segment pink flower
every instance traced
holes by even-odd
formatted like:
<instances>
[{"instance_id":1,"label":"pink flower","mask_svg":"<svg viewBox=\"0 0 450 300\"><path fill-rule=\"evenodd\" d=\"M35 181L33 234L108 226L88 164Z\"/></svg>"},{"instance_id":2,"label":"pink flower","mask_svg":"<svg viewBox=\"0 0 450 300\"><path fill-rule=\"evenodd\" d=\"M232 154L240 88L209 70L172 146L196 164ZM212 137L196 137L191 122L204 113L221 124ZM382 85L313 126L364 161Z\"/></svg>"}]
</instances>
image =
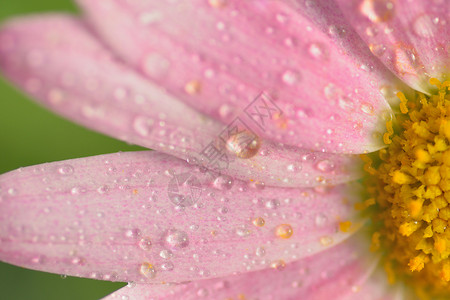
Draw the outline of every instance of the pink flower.
<instances>
[{"instance_id":1,"label":"pink flower","mask_svg":"<svg viewBox=\"0 0 450 300\"><path fill-rule=\"evenodd\" d=\"M385 272L376 267L381 256L371 252L363 231L365 220L354 208L362 194L359 154L384 149L392 134L385 124L407 105L396 96L399 90L409 97L416 91L435 94L429 78L444 79L449 70L449 12L446 1L329 0L307 1L172 0L162 1L117 0L79 0L85 17L56 15L29 17L8 22L0 33L0 66L5 76L48 108L83 125L122 140L157 150L144 152L111 154L28 167L0 176L0 260L38 270L104 280L134 282L108 297L122 299L383 299L407 298L401 285L388 285ZM233 125L247 129L236 135L231 129ZM252 141L242 146L241 139Z\"/></svg>"}]
</instances>

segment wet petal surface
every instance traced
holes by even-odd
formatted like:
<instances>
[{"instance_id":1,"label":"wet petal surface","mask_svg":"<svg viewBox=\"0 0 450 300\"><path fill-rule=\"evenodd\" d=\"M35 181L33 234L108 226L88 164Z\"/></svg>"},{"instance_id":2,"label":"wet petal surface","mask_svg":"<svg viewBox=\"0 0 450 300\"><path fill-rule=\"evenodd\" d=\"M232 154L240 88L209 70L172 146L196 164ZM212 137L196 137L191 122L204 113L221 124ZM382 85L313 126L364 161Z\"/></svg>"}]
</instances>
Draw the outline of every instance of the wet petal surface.
<instances>
[{"instance_id":1,"label":"wet petal surface","mask_svg":"<svg viewBox=\"0 0 450 300\"><path fill-rule=\"evenodd\" d=\"M354 219L353 203L359 199L357 186L340 186L324 189L276 188L244 183L234 179L213 174L161 153L151 152L121 153L78 159L23 168L0 176L1 199L0 204L0 260L33 269L71 275L117 281L156 282L174 282L231 275L235 272L245 272L263 269L282 261L288 263L324 250L340 242L358 229L359 221ZM347 233L338 231L339 222L350 220L354 223Z\"/></svg>"},{"instance_id":2,"label":"wet petal surface","mask_svg":"<svg viewBox=\"0 0 450 300\"><path fill-rule=\"evenodd\" d=\"M161 290L159 286L153 285L138 285L132 284L104 298L108 300L128 298L137 300L142 299L163 299L167 300L184 299L251 299L270 300L281 299L285 300L296 299L318 300L323 299L350 299L358 297L362 300L376 299L381 300L380 296L384 295L387 289L386 285L381 285L382 281L371 282L371 274L377 261L375 256L368 258L365 251L369 250L361 247L355 240L351 239L331 249L327 250L308 258L297 261L287 265L282 269L277 270L271 269L209 280L203 280L181 285L167 286L165 290ZM382 298L387 300L393 298Z\"/></svg>"},{"instance_id":3,"label":"wet petal surface","mask_svg":"<svg viewBox=\"0 0 450 300\"><path fill-rule=\"evenodd\" d=\"M227 123L244 110L260 125L256 130L259 135L289 144L319 151L360 153L379 149L383 144L376 132L384 129L383 116L389 116L390 110L380 90L393 75L364 48L368 55L356 61L340 44L347 36L334 39L329 37L335 33L320 27L301 13L303 8L280 1L227 1L219 2L202 0L169 2L157 1L148 2L124 0L109 0L100 2L80 1L94 27L107 44L124 60L137 68L151 80L165 87L168 91L195 108ZM276 106L255 105L254 100L261 91L266 91L274 100ZM356 39L353 44L365 47L355 33ZM277 122L266 122L272 118Z\"/></svg>"},{"instance_id":4,"label":"wet petal surface","mask_svg":"<svg viewBox=\"0 0 450 300\"><path fill-rule=\"evenodd\" d=\"M238 117L226 126L199 113L176 99L162 88L155 85L115 59L87 29L83 23L71 16L54 16L27 18L10 22L0 33L0 40L5 41L0 48L0 66L5 75L51 110L88 127L126 141L167 153L189 160L193 164L206 165L232 177L277 186L313 186L325 183L335 184L358 178L357 172L359 160L349 156L328 154L280 145L261 139L255 132L257 125L248 119ZM258 106L267 98L260 97Z\"/></svg>"}]
</instances>

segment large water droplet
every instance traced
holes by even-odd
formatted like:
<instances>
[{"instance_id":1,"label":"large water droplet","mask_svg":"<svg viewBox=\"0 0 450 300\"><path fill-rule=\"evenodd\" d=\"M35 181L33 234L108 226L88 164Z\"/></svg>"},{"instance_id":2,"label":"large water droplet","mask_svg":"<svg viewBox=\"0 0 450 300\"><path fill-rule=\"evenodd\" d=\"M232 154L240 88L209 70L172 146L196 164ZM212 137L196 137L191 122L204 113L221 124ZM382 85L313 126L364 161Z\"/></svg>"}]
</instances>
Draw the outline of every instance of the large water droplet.
<instances>
[{"instance_id":1,"label":"large water droplet","mask_svg":"<svg viewBox=\"0 0 450 300\"><path fill-rule=\"evenodd\" d=\"M275 232L276 236L283 239L287 239L291 237L293 233L293 229L291 225L289 224L282 224L278 226L277 225Z\"/></svg>"},{"instance_id":2,"label":"large water droplet","mask_svg":"<svg viewBox=\"0 0 450 300\"><path fill-rule=\"evenodd\" d=\"M160 257L161 257L165 259L169 259L173 257L173 255L172 251L168 250L163 250L159 252Z\"/></svg>"},{"instance_id":3,"label":"large water droplet","mask_svg":"<svg viewBox=\"0 0 450 300\"><path fill-rule=\"evenodd\" d=\"M180 230L174 229L170 229L163 233L162 238L162 242L163 246L167 248L172 250L176 250L187 247L189 244L189 238L186 232Z\"/></svg>"},{"instance_id":4,"label":"large water droplet","mask_svg":"<svg viewBox=\"0 0 450 300\"><path fill-rule=\"evenodd\" d=\"M228 190L232 188L233 184L233 179L229 176L224 175L220 175L214 180L213 185L216 188L220 190Z\"/></svg>"},{"instance_id":5,"label":"large water droplet","mask_svg":"<svg viewBox=\"0 0 450 300\"><path fill-rule=\"evenodd\" d=\"M153 265L147 262L145 262L141 264L140 269L140 273L146 277L151 279L156 277L156 270Z\"/></svg>"},{"instance_id":6,"label":"large water droplet","mask_svg":"<svg viewBox=\"0 0 450 300\"><path fill-rule=\"evenodd\" d=\"M229 151L238 157L243 158L250 158L256 155L261 145L260 139L252 133L248 131L242 131L229 137L226 143L226 147L228 151Z\"/></svg>"},{"instance_id":7,"label":"large water droplet","mask_svg":"<svg viewBox=\"0 0 450 300\"><path fill-rule=\"evenodd\" d=\"M139 243L139 247L144 250L147 251L149 251L151 249L152 245L151 239L148 237L144 237L146 238L142 238Z\"/></svg>"}]
</instances>

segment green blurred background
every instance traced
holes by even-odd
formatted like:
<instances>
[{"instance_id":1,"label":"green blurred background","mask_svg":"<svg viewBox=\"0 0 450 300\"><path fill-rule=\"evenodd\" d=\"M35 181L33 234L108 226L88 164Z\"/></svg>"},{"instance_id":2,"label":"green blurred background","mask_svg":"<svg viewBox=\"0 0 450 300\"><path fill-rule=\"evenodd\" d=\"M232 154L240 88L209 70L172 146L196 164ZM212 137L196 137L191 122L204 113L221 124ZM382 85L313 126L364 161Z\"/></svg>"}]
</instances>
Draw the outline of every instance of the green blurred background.
<instances>
[{"instance_id":1,"label":"green blurred background","mask_svg":"<svg viewBox=\"0 0 450 300\"><path fill-rule=\"evenodd\" d=\"M141 148L129 145L93 132L73 124L49 112L33 103L26 97L13 88L0 76L0 174L21 167L47 162L114 152L136 150ZM115 283L69 277L64 278L59 275L33 271L0 263L0 298L5 300L34 299L43 299L47 300L56 299L99 299L125 285L124 283ZM55 11L77 12L77 8L72 1L66 0L1 0L0 9L0 22L8 18L24 14Z\"/></svg>"}]
</instances>

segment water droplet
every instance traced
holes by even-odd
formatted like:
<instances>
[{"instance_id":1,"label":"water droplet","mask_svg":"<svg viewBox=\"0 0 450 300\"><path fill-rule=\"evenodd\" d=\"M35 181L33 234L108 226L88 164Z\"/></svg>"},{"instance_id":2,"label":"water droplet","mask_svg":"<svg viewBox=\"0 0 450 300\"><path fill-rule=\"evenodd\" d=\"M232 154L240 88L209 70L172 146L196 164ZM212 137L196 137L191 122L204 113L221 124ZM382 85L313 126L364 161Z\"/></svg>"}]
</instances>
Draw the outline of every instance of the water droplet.
<instances>
[{"instance_id":1,"label":"water droplet","mask_svg":"<svg viewBox=\"0 0 450 300\"><path fill-rule=\"evenodd\" d=\"M162 244L167 248L172 250L176 250L187 247L189 244L189 238L186 232L180 230L174 229L170 229L163 233L162 238Z\"/></svg>"},{"instance_id":2,"label":"water droplet","mask_svg":"<svg viewBox=\"0 0 450 300\"><path fill-rule=\"evenodd\" d=\"M153 265L147 262L145 262L141 264L140 269L140 273L146 277L151 279L156 277L156 270Z\"/></svg>"},{"instance_id":3,"label":"water droplet","mask_svg":"<svg viewBox=\"0 0 450 300\"><path fill-rule=\"evenodd\" d=\"M263 227L265 224L265 220L263 218L259 217L258 217L254 219L253 219L252 223L256 226L259 227Z\"/></svg>"},{"instance_id":4,"label":"water droplet","mask_svg":"<svg viewBox=\"0 0 450 300\"><path fill-rule=\"evenodd\" d=\"M63 165L58 168L58 173L62 175L69 175L73 174L74 170L74 168L70 165Z\"/></svg>"},{"instance_id":5,"label":"water droplet","mask_svg":"<svg viewBox=\"0 0 450 300\"><path fill-rule=\"evenodd\" d=\"M299 172L302 168L303 167L299 164L290 164L286 166L286 170L289 172Z\"/></svg>"},{"instance_id":6,"label":"water droplet","mask_svg":"<svg viewBox=\"0 0 450 300\"><path fill-rule=\"evenodd\" d=\"M201 92L202 86L200 81L198 80L193 80L187 83L186 84L184 88L185 92L190 95L198 94Z\"/></svg>"},{"instance_id":7,"label":"water droplet","mask_svg":"<svg viewBox=\"0 0 450 300\"><path fill-rule=\"evenodd\" d=\"M282 224L278 226L277 227L275 231L276 236L283 239L287 239L291 237L293 233L293 230L291 225L287 224Z\"/></svg>"},{"instance_id":8,"label":"water droplet","mask_svg":"<svg viewBox=\"0 0 450 300\"><path fill-rule=\"evenodd\" d=\"M282 270L286 267L286 263L282 260L277 260L273 262L272 262L270 266L272 268L280 271Z\"/></svg>"},{"instance_id":9,"label":"water droplet","mask_svg":"<svg viewBox=\"0 0 450 300\"><path fill-rule=\"evenodd\" d=\"M260 257L264 256L266 252L264 247L260 247L256 248L255 254L259 257Z\"/></svg>"},{"instance_id":10,"label":"water droplet","mask_svg":"<svg viewBox=\"0 0 450 300\"><path fill-rule=\"evenodd\" d=\"M321 160L323 161L319 161L316 165L317 170L324 172L330 172L334 170L335 168L335 163L329 160Z\"/></svg>"},{"instance_id":11,"label":"water droplet","mask_svg":"<svg viewBox=\"0 0 450 300\"><path fill-rule=\"evenodd\" d=\"M232 188L233 184L233 179L229 176L224 175L220 175L214 180L213 185L216 188L220 190L228 190Z\"/></svg>"},{"instance_id":12,"label":"water droplet","mask_svg":"<svg viewBox=\"0 0 450 300\"><path fill-rule=\"evenodd\" d=\"M352 109L354 105L352 100L349 98L345 96L341 96L340 98L339 96L339 102L338 100L339 107L341 107L343 109L348 110Z\"/></svg>"},{"instance_id":13,"label":"water droplet","mask_svg":"<svg viewBox=\"0 0 450 300\"><path fill-rule=\"evenodd\" d=\"M133 122L133 127L136 132L140 135L145 137L149 135L152 130L153 130L154 120L151 119L143 116L139 116L135 118Z\"/></svg>"},{"instance_id":14,"label":"water droplet","mask_svg":"<svg viewBox=\"0 0 450 300\"><path fill-rule=\"evenodd\" d=\"M219 111L219 115L224 119L226 119L230 117L233 111L232 107L226 104L224 104L220 106Z\"/></svg>"},{"instance_id":15,"label":"water droplet","mask_svg":"<svg viewBox=\"0 0 450 300\"><path fill-rule=\"evenodd\" d=\"M323 59L327 56L326 55L325 49L323 45L318 43L311 43L308 48L308 52L311 56L312 58L317 59Z\"/></svg>"},{"instance_id":16,"label":"water droplet","mask_svg":"<svg viewBox=\"0 0 450 300\"><path fill-rule=\"evenodd\" d=\"M161 269L167 271L172 271L174 268L174 266L172 262L165 262L167 263L163 263L161 266Z\"/></svg>"},{"instance_id":17,"label":"water droplet","mask_svg":"<svg viewBox=\"0 0 450 300\"><path fill-rule=\"evenodd\" d=\"M109 190L109 186L105 185L101 186L97 189L97 191L99 194L104 194L108 192Z\"/></svg>"},{"instance_id":18,"label":"water droplet","mask_svg":"<svg viewBox=\"0 0 450 300\"><path fill-rule=\"evenodd\" d=\"M17 194L17 190L13 188L9 188L7 192L10 196L13 196Z\"/></svg>"},{"instance_id":19,"label":"water droplet","mask_svg":"<svg viewBox=\"0 0 450 300\"><path fill-rule=\"evenodd\" d=\"M322 213L320 213L316 215L315 219L315 223L318 227L322 227L328 222L328 218Z\"/></svg>"},{"instance_id":20,"label":"water droplet","mask_svg":"<svg viewBox=\"0 0 450 300\"><path fill-rule=\"evenodd\" d=\"M255 135L248 131L245 130L240 132L229 137L226 143L226 147L229 151L235 155L240 158L250 158L256 155L261 145L260 139Z\"/></svg>"},{"instance_id":21,"label":"water droplet","mask_svg":"<svg viewBox=\"0 0 450 300\"><path fill-rule=\"evenodd\" d=\"M282 80L285 84L290 85L292 85L298 82L300 78L300 74L297 72L290 70L286 70L282 75Z\"/></svg>"},{"instance_id":22,"label":"water droplet","mask_svg":"<svg viewBox=\"0 0 450 300\"><path fill-rule=\"evenodd\" d=\"M275 209L279 207L280 205L280 204L279 200L275 199L270 199L265 202L265 207L269 209Z\"/></svg>"},{"instance_id":23,"label":"water droplet","mask_svg":"<svg viewBox=\"0 0 450 300\"><path fill-rule=\"evenodd\" d=\"M139 247L144 250L147 251L149 251L151 249L152 245L151 239L148 237L144 237L146 238L142 238L139 243Z\"/></svg>"},{"instance_id":24,"label":"water droplet","mask_svg":"<svg viewBox=\"0 0 450 300\"><path fill-rule=\"evenodd\" d=\"M359 8L361 13L373 22L383 22L387 21L392 18L394 6L392 2L388 0L364 0L361 4Z\"/></svg>"},{"instance_id":25,"label":"water droplet","mask_svg":"<svg viewBox=\"0 0 450 300\"><path fill-rule=\"evenodd\" d=\"M163 250L159 252L160 257L161 257L165 259L169 259L173 257L173 255L172 251L168 250Z\"/></svg>"},{"instance_id":26,"label":"water droplet","mask_svg":"<svg viewBox=\"0 0 450 300\"><path fill-rule=\"evenodd\" d=\"M243 237L247 236L251 234L251 231L244 227L240 227L236 228L236 231L235 231L237 235Z\"/></svg>"},{"instance_id":27,"label":"water droplet","mask_svg":"<svg viewBox=\"0 0 450 300\"><path fill-rule=\"evenodd\" d=\"M288 16L284 13L277 13L275 17L278 22L281 23L286 23L288 19Z\"/></svg>"},{"instance_id":28,"label":"water droplet","mask_svg":"<svg viewBox=\"0 0 450 300\"><path fill-rule=\"evenodd\" d=\"M141 231L139 229L135 228L136 229L127 229L125 232L125 236L128 238L137 238L141 235Z\"/></svg>"},{"instance_id":29,"label":"water droplet","mask_svg":"<svg viewBox=\"0 0 450 300\"><path fill-rule=\"evenodd\" d=\"M370 44L369 47L370 51L375 55L377 56L381 56L385 53L386 47L384 45L380 44Z\"/></svg>"},{"instance_id":30,"label":"water droplet","mask_svg":"<svg viewBox=\"0 0 450 300\"><path fill-rule=\"evenodd\" d=\"M320 238L320 241L321 245L326 246L328 246L332 244L333 242L333 238L329 236L324 236Z\"/></svg>"},{"instance_id":31,"label":"water droplet","mask_svg":"<svg viewBox=\"0 0 450 300\"><path fill-rule=\"evenodd\" d=\"M374 113L374 108L372 104L371 106L371 104L366 102L361 104L361 111L362 111L367 114L369 115L373 115Z\"/></svg>"}]
</instances>

